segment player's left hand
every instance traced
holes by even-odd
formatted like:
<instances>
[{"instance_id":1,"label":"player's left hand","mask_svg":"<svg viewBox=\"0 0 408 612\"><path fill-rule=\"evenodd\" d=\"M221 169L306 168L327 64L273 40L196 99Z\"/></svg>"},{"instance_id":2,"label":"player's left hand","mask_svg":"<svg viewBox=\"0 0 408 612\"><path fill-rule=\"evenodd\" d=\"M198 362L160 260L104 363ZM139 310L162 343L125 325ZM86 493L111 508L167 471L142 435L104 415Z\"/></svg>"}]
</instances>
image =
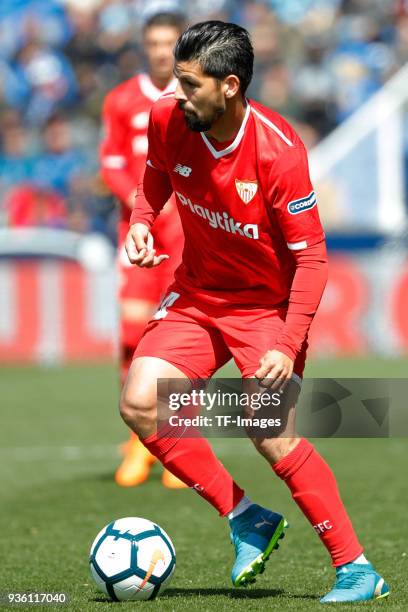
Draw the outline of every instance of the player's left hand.
<instances>
[{"instance_id":1,"label":"player's left hand","mask_svg":"<svg viewBox=\"0 0 408 612\"><path fill-rule=\"evenodd\" d=\"M260 366L255 373L255 377L258 379L260 386L283 393L292 376L294 363L287 355L277 350L268 350L260 361Z\"/></svg>"}]
</instances>

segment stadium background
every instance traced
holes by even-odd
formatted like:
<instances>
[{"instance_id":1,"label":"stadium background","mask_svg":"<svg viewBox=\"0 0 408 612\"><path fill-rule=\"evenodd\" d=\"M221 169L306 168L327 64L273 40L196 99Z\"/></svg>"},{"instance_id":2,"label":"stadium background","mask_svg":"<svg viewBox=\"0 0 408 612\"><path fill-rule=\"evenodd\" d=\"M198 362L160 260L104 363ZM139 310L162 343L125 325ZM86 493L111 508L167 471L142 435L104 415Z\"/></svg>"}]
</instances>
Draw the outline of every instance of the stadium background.
<instances>
[{"instance_id":1,"label":"stadium background","mask_svg":"<svg viewBox=\"0 0 408 612\"><path fill-rule=\"evenodd\" d=\"M294 124L310 151L310 162L331 257L330 281L312 331L309 376L406 377L408 361L408 267L407 263L408 165L408 3L401 0L272 0L265 1L207 0L180 2L128 0L1 0L0 11L0 358L2 515L8 526L8 556L3 575L7 588L68 590L78 609L105 609L86 577L86 548L100 527L114 516L140 514L159 521L173 537L181 560L173 590L159 609L258 609L258 597L265 598L271 609L277 596L279 609L313 609L316 595L330 578L324 553L303 523L291 533L301 539L302 561L283 552L282 559L302 583L294 586L288 575L280 576L282 592L265 591L278 586L267 576L251 597L230 595L227 568L214 578L214 565L220 560L228 568L231 552L219 544L218 524L210 511L188 492L167 492L165 513L161 508L163 497L157 478L140 490L118 491L111 478L119 456L117 445L125 431L116 412L118 386L115 368L117 325L115 254L115 205L99 175L97 160L102 99L109 89L144 67L140 46L141 25L150 12L180 6L191 22L212 18L237 21L252 33L256 56L255 79L248 94L283 114ZM325 441L318 445L333 465L354 518L377 562L395 576L394 591L402 590L406 544L399 527L406 521L401 503L406 496L401 465L408 459L403 441ZM269 496L261 482L269 473L242 441L216 442L221 457L267 505ZM385 509L372 486L373 472L395 520L380 544L375 531ZM277 484L272 496L287 513L301 520ZM192 518L199 515L206 527L201 537ZM304 561L319 568L311 576L304 568ZM64 568L55 566L64 549ZM253 483L253 469L259 470L259 482ZM199 556L199 547L206 547L206 560ZM391 609L405 609L398 599Z\"/></svg>"}]
</instances>

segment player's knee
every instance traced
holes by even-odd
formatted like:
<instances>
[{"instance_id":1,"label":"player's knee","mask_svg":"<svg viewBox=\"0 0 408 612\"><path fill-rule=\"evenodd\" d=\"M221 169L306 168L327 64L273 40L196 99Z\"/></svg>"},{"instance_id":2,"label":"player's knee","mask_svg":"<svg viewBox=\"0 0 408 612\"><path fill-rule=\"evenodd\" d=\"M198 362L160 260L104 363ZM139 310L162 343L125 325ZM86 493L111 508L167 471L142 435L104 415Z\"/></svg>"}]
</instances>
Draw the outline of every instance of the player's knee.
<instances>
[{"instance_id":1,"label":"player's knee","mask_svg":"<svg viewBox=\"0 0 408 612\"><path fill-rule=\"evenodd\" d=\"M142 384L136 384L131 387L126 385L121 395L120 406L120 414L125 423L134 431L139 434L145 433L154 428L157 414L157 405L156 394L150 386Z\"/></svg>"},{"instance_id":2,"label":"player's knee","mask_svg":"<svg viewBox=\"0 0 408 612\"><path fill-rule=\"evenodd\" d=\"M258 452L264 456L271 465L281 460L293 450L299 441L299 438L292 436L285 436L287 437L265 438L251 438L254 445Z\"/></svg>"}]
</instances>

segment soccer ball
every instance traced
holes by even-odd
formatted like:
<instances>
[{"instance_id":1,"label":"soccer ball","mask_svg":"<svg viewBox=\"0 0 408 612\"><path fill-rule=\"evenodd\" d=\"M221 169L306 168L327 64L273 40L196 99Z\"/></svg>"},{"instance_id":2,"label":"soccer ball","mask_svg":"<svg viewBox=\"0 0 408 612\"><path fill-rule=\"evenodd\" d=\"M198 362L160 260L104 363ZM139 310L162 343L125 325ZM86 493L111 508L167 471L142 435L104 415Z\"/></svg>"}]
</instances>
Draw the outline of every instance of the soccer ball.
<instances>
[{"instance_id":1,"label":"soccer ball","mask_svg":"<svg viewBox=\"0 0 408 612\"><path fill-rule=\"evenodd\" d=\"M92 576L99 590L110 596L114 601L138 600L147 600L154 599L168 585L175 570L176 557L174 547L169 537L163 529L156 524L146 519L135 517L128 517L116 520L110 523L101 530L96 537L91 547L90 554L90 568Z\"/></svg>"}]
</instances>

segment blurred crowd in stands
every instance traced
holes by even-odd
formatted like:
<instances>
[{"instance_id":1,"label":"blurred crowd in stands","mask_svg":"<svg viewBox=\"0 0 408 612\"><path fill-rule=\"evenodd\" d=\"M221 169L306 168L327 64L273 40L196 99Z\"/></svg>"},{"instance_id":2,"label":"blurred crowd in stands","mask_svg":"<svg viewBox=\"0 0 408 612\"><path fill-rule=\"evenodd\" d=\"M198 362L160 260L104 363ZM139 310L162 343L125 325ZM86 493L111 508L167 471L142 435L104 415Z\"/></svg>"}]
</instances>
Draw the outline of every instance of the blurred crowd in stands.
<instances>
[{"instance_id":1,"label":"blurred crowd in stands","mask_svg":"<svg viewBox=\"0 0 408 612\"><path fill-rule=\"evenodd\" d=\"M256 58L255 77L248 94L286 116L297 128L309 148L313 146L381 87L408 59L408 0L189 0L185 2L167 0L0 0L0 225L64 227L78 232L99 231L115 241L115 206L98 173L97 153L100 136L100 111L104 96L114 85L145 68L140 42L143 21L156 11L182 10L190 23L211 18L233 21L244 25L252 34Z\"/></svg>"}]
</instances>

